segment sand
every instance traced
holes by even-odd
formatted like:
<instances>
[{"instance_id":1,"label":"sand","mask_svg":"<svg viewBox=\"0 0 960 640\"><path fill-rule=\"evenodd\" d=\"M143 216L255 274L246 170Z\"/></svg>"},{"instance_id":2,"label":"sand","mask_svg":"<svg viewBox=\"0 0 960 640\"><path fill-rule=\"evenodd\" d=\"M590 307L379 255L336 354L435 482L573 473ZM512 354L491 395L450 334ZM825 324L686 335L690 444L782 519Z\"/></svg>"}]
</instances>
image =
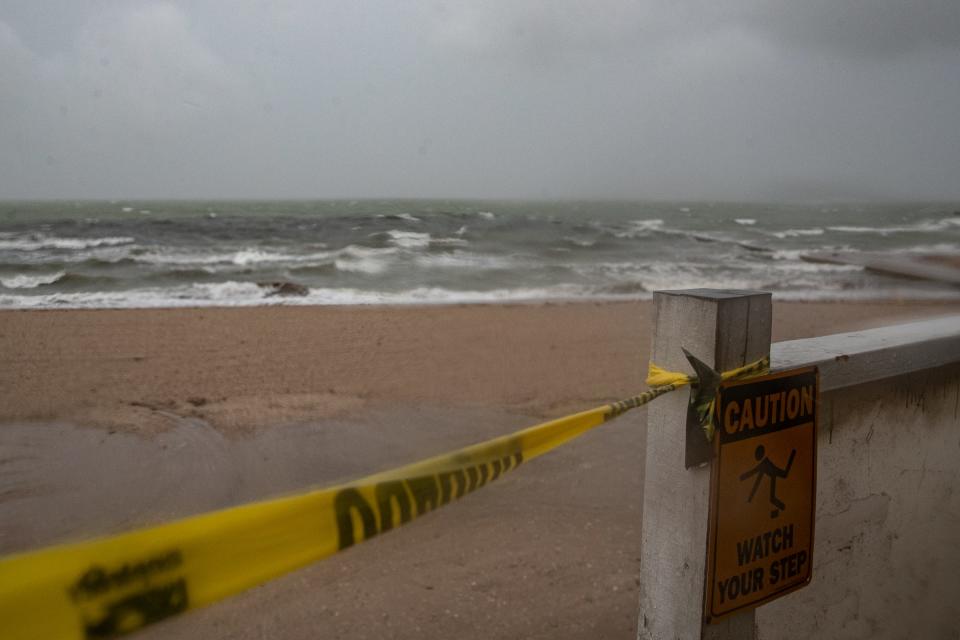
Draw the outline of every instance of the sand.
<instances>
[{"instance_id":1,"label":"sand","mask_svg":"<svg viewBox=\"0 0 960 640\"><path fill-rule=\"evenodd\" d=\"M534 415L552 415L629 395L641 388L648 356L650 303L606 303L408 307L286 307L118 310L0 311L0 350L6 364L0 371L0 421L66 419L142 432L163 427L166 416L197 416L226 431L243 431L262 426L342 415L366 406L387 406L397 402L511 409ZM774 341L885 324L960 308L957 304L902 304L780 303L775 306Z\"/></svg>"},{"instance_id":2,"label":"sand","mask_svg":"<svg viewBox=\"0 0 960 640\"><path fill-rule=\"evenodd\" d=\"M117 531L353 477L517 429L539 420L633 394L642 387L649 342L650 303L580 303L494 306L129 310L0 312L0 481L0 554ZM633 638L635 633L645 414L640 410L596 431L458 503L395 532L208 609L160 625L142 634L147 638L297 638L434 637ZM876 326L914 318L960 312L960 306L945 304L782 303L775 305L774 338L780 340Z\"/></svg>"}]
</instances>

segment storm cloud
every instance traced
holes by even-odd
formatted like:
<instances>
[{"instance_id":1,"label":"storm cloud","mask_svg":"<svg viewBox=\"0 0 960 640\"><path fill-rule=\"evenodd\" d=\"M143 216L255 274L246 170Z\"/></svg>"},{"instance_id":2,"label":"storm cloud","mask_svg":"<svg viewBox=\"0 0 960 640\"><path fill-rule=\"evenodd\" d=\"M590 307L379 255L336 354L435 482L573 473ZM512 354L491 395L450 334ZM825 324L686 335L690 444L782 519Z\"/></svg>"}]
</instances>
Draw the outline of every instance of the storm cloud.
<instances>
[{"instance_id":1,"label":"storm cloud","mask_svg":"<svg viewBox=\"0 0 960 640\"><path fill-rule=\"evenodd\" d=\"M173 2L0 0L0 198L233 197L477 197L763 199L960 199L960 4L952 0L848 0L697 2L522 0L468 3L422 2Z\"/></svg>"}]
</instances>

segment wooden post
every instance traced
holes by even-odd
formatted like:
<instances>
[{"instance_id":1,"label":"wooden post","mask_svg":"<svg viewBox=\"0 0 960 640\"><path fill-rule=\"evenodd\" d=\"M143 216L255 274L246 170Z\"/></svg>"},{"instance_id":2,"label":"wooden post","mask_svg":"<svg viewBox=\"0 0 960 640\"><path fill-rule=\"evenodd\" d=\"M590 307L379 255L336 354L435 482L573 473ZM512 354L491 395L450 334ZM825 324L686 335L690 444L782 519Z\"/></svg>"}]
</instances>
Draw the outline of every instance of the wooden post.
<instances>
[{"instance_id":1,"label":"wooden post","mask_svg":"<svg viewBox=\"0 0 960 640\"><path fill-rule=\"evenodd\" d=\"M643 503L640 600L638 636L641 640L709 639L752 640L756 637L754 611L731 615L719 624L703 625L705 565L708 526L710 463L686 469L687 448L702 445L692 439L703 435L686 429L688 392L682 391L663 396L649 406ZM651 360L666 369L693 372L682 353L682 347L717 370L728 370L770 354L772 312L770 292L697 289L655 292Z\"/></svg>"}]
</instances>

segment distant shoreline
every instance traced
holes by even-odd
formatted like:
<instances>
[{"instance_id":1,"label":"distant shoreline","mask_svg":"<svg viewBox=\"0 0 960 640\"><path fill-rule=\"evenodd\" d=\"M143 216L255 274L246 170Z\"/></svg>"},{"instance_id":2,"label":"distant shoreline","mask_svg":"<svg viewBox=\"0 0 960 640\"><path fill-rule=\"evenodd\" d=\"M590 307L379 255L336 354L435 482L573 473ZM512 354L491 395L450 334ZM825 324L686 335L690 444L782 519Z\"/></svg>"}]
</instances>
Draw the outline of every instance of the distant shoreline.
<instances>
[{"instance_id":1,"label":"distant shoreline","mask_svg":"<svg viewBox=\"0 0 960 640\"><path fill-rule=\"evenodd\" d=\"M0 314L11 313L98 311L127 311L226 310L290 308L323 310L336 309L374 309L389 310L473 307L523 307L610 304L641 304L651 302L654 292L622 297L615 296L536 298L510 298L503 300L473 300L435 301L336 303L299 302L296 298L275 299L267 298L261 302L248 302L229 304L197 304L142 306L72 306L68 305L43 307L0 307ZM946 288L941 292L933 292L928 295L883 295L879 292L867 292L861 297L845 296L800 298L773 292L774 302L795 305L891 305L898 306L910 304L929 305L960 306L960 292Z\"/></svg>"}]
</instances>

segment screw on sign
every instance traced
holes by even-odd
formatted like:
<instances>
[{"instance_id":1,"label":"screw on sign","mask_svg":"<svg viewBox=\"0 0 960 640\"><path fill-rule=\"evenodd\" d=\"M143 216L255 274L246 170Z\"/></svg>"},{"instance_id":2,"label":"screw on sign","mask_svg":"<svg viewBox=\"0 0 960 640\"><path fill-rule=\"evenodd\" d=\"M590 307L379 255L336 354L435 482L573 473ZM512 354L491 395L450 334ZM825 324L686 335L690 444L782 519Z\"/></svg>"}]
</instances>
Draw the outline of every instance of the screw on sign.
<instances>
[{"instance_id":1,"label":"screw on sign","mask_svg":"<svg viewBox=\"0 0 960 640\"><path fill-rule=\"evenodd\" d=\"M763 604L808 584L811 578L815 501L818 376L814 367L722 384L716 402L718 428L714 442L704 615L707 622L715 622L725 615Z\"/></svg>"}]
</instances>

